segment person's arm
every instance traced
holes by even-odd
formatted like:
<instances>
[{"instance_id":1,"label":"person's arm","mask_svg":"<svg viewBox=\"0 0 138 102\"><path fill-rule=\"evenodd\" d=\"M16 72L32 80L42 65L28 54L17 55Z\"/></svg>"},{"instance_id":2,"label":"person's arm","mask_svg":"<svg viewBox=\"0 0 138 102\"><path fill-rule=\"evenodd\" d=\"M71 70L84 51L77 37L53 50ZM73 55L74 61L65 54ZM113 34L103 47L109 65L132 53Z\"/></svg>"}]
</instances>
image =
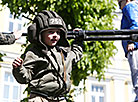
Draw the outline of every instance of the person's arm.
<instances>
[{"instance_id":1,"label":"person's arm","mask_svg":"<svg viewBox=\"0 0 138 102\"><path fill-rule=\"evenodd\" d=\"M33 53L29 51L30 52L27 52L26 56L24 60L24 61L20 58L15 59L12 65L13 66L13 70L11 71L13 71L13 75L17 81L18 82L22 84L26 84L29 83L32 78L33 72L33 67L35 63L33 62L35 62L35 58L33 57Z\"/></svg>"},{"instance_id":2,"label":"person's arm","mask_svg":"<svg viewBox=\"0 0 138 102\"><path fill-rule=\"evenodd\" d=\"M130 26L130 29L138 29L138 10L137 12L138 8L138 4L134 3L133 4L131 3L127 5L126 6L123 10L123 13L125 17L126 17L129 22Z\"/></svg>"},{"instance_id":3,"label":"person's arm","mask_svg":"<svg viewBox=\"0 0 138 102\"><path fill-rule=\"evenodd\" d=\"M13 44L15 41L15 36L12 34L4 34L0 33L0 45Z\"/></svg>"},{"instance_id":4,"label":"person's arm","mask_svg":"<svg viewBox=\"0 0 138 102\"><path fill-rule=\"evenodd\" d=\"M20 38L22 34L22 31L16 31L14 32L12 33L14 34L4 34L0 33L0 45L8 45L9 43L9 45L14 43L15 41L16 40Z\"/></svg>"},{"instance_id":5,"label":"person's arm","mask_svg":"<svg viewBox=\"0 0 138 102\"><path fill-rule=\"evenodd\" d=\"M72 49L71 47L73 54L72 52L72 57L74 57L74 63L76 63L81 60L83 52L82 46L82 42L81 44L75 41L74 43L73 41L72 47Z\"/></svg>"},{"instance_id":6,"label":"person's arm","mask_svg":"<svg viewBox=\"0 0 138 102\"><path fill-rule=\"evenodd\" d=\"M138 29L138 13L137 8L138 10L138 4L135 3L135 5L131 3L127 5L126 6L123 10L123 13L124 15L127 19L130 25L130 29ZM127 49L129 51L131 51L138 48L138 42L135 42L131 40L128 40L128 44Z\"/></svg>"},{"instance_id":7,"label":"person's arm","mask_svg":"<svg viewBox=\"0 0 138 102\"><path fill-rule=\"evenodd\" d=\"M75 57L75 61L74 59L75 63L79 61L80 60L81 60L83 52L83 42L85 41L83 41L85 38L85 34L83 32L80 34L76 35L76 37L74 41L73 42L72 46L72 50L74 53L73 57L74 55ZM73 30L75 31L80 31L83 29L77 28L75 29Z\"/></svg>"}]
</instances>

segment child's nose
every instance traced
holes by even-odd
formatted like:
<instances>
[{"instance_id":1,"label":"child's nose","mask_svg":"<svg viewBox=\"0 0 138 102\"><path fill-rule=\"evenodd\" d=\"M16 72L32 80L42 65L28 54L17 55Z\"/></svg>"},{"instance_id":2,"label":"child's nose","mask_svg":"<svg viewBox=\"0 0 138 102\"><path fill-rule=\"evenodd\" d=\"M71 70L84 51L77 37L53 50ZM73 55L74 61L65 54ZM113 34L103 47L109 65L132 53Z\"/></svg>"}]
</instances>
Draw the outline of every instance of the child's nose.
<instances>
[{"instance_id":1,"label":"child's nose","mask_svg":"<svg viewBox=\"0 0 138 102\"><path fill-rule=\"evenodd\" d=\"M59 34L56 32L54 32L53 35L56 36Z\"/></svg>"}]
</instances>

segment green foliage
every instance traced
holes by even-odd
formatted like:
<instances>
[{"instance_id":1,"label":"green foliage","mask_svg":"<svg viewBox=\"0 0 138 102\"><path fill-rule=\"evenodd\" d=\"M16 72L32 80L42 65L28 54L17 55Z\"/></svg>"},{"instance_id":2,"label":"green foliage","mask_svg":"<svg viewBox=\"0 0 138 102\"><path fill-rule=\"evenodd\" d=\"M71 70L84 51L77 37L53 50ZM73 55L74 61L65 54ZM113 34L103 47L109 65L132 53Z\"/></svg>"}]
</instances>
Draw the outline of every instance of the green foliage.
<instances>
[{"instance_id":1,"label":"green foliage","mask_svg":"<svg viewBox=\"0 0 138 102\"><path fill-rule=\"evenodd\" d=\"M14 17L18 17L22 14L23 16L27 18L31 17L44 9L50 10L54 10L55 11L63 17L66 23L66 24L70 25L72 29L76 27L80 27L86 30L87 29L93 30L100 29L107 29L108 26L110 30L113 27L111 26L113 15L111 15L111 14L115 8L114 9L115 4L114 4L113 0L2 0L2 5L7 5L10 9L11 13L14 14Z\"/></svg>"},{"instance_id":2,"label":"green foliage","mask_svg":"<svg viewBox=\"0 0 138 102\"><path fill-rule=\"evenodd\" d=\"M78 64L73 67L72 75L73 83L74 85L78 85L81 80L84 79L84 80L87 79L87 76L93 75L95 71L97 72L97 76L96 76L100 81L100 79L104 79L104 74L105 70L103 69L108 68L108 65L112 63L111 62L109 58L115 54L113 51L116 47L113 44L113 42L102 41L96 42L85 42L86 46L84 50L83 57L81 61L79 62L78 63Z\"/></svg>"},{"instance_id":3,"label":"green foliage","mask_svg":"<svg viewBox=\"0 0 138 102\"><path fill-rule=\"evenodd\" d=\"M0 61L3 61L2 57L7 55L4 53L5 54L0 53Z\"/></svg>"},{"instance_id":4,"label":"green foliage","mask_svg":"<svg viewBox=\"0 0 138 102\"><path fill-rule=\"evenodd\" d=\"M75 28L81 28L85 30L109 30L113 29L113 25L112 21L115 16L115 15L111 13L115 10L115 6L114 0L2 0L2 5L7 5L10 9L11 13L14 14L14 17L19 17L22 13L23 17L25 17L29 19L33 17L39 12L43 9L56 11L64 20L69 30L71 30ZM84 53L83 58L78 64L73 67L72 76L73 83L74 85L78 85L80 81L84 79L84 80L88 78L86 76L93 75L95 71L97 72L97 76L96 76L99 80L104 77L105 67L106 69L109 64L111 64L110 59L115 54L113 50L117 48L113 45L113 41L100 41L90 42L90 41L84 43L85 47L84 48Z\"/></svg>"},{"instance_id":5,"label":"green foliage","mask_svg":"<svg viewBox=\"0 0 138 102\"><path fill-rule=\"evenodd\" d=\"M113 29L113 26L112 21L115 15L111 14L115 9L115 4L113 0L2 0L2 5L7 5L10 9L11 13L14 14L14 17L18 17L22 14L25 18L31 19L28 17L34 17L34 15L43 10L43 9L56 11L63 18L66 23L69 30L71 30L75 28L81 28L85 30L108 30ZM72 73L72 78L74 85L78 85L80 80L85 79L86 79L88 75L92 75L95 70L97 73L97 77L99 80L104 77L104 68L107 68L107 65L112 63L108 59L114 55L113 51L115 48L112 41L96 41L94 42L85 42L84 56L82 60L77 64L79 65L74 66Z\"/></svg>"},{"instance_id":6,"label":"green foliage","mask_svg":"<svg viewBox=\"0 0 138 102\"><path fill-rule=\"evenodd\" d=\"M30 88L28 87L24 90L23 94L25 94L27 91L27 98L25 98L19 102L28 102L28 98L30 95Z\"/></svg>"}]
</instances>

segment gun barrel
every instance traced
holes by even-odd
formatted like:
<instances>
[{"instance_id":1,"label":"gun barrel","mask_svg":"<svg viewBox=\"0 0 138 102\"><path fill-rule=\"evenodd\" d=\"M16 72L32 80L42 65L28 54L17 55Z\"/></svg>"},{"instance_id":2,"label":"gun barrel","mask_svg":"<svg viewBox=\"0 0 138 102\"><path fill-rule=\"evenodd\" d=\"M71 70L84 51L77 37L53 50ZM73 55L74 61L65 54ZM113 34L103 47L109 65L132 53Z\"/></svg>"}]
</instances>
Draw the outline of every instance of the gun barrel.
<instances>
[{"instance_id":1,"label":"gun barrel","mask_svg":"<svg viewBox=\"0 0 138 102\"><path fill-rule=\"evenodd\" d=\"M131 35L120 35L110 36L108 35L104 36L100 35L102 36L88 36L83 40L86 41L105 41L109 40L107 41L120 40L132 40L132 39ZM67 39L75 39L75 35L69 35L68 34Z\"/></svg>"},{"instance_id":2,"label":"gun barrel","mask_svg":"<svg viewBox=\"0 0 138 102\"><path fill-rule=\"evenodd\" d=\"M138 29L131 30L129 29L125 29L121 30L94 30L92 31L84 30L83 33L86 34L86 38L83 40L88 41L99 41L114 40L133 40L138 41ZM80 32L69 31L68 34L67 38L70 39L75 39L75 35L79 33Z\"/></svg>"},{"instance_id":3,"label":"gun barrel","mask_svg":"<svg viewBox=\"0 0 138 102\"><path fill-rule=\"evenodd\" d=\"M94 35L127 35L134 34L138 34L138 29L132 29L134 30L127 29L123 29L121 30L93 30L91 31L87 30L83 30L83 31L87 36ZM69 31L68 33L69 35L73 35L77 32L71 31Z\"/></svg>"},{"instance_id":4,"label":"gun barrel","mask_svg":"<svg viewBox=\"0 0 138 102\"><path fill-rule=\"evenodd\" d=\"M82 33L86 34L86 38L83 40L88 41L95 41L110 40L138 40L138 29L134 29L132 30L128 29L125 29L121 30L91 30L93 31L86 30L82 30L81 34ZM79 31L68 31L67 34L67 39L75 39L76 36L75 35L79 34ZM10 33L2 32L4 34L13 34L13 32ZM27 33L23 33L22 36L27 36Z\"/></svg>"}]
</instances>

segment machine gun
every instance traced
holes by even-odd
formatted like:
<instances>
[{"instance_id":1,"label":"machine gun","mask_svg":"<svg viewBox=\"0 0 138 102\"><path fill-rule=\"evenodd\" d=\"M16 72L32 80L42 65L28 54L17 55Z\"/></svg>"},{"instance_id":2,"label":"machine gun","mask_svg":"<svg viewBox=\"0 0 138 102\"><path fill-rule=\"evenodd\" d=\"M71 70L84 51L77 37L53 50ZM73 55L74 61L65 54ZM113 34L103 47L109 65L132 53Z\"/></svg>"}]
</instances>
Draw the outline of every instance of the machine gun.
<instances>
[{"instance_id":1,"label":"machine gun","mask_svg":"<svg viewBox=\"0 0 138 102\"><path fill-rule=\"evenodd\" d=\"M68 39L75 39L76 35L85 35L84 41L106 41L121 40L129 40L138 41L138 29L131 30L129 29L124 29L122 30L96 30L90 31L86 30L74 31L68 31L67 38ZM27 33L23 33L22 36L27 36ZM4 34L13 34L11 33L1 32Z\"/></svg>"},{"instance_id":2,"label":"machine gun","mask_svg":"<svg viewBox=\"0 0 138 102\"><path fill-rule=\"evenodd\" d=\"M86 35L85 39L83 40L88 41L107 41L108 39L108 41L112 40L110 41L115 40L129 40L138 41L138 29L132 30L128 29L124 29L122 30L96 30L90 31L84 30L76 32L70 31L69 30L67 38L70 39L75 39L75 35L82 35L82 34Z\"/></svg>"}]
</instances>

